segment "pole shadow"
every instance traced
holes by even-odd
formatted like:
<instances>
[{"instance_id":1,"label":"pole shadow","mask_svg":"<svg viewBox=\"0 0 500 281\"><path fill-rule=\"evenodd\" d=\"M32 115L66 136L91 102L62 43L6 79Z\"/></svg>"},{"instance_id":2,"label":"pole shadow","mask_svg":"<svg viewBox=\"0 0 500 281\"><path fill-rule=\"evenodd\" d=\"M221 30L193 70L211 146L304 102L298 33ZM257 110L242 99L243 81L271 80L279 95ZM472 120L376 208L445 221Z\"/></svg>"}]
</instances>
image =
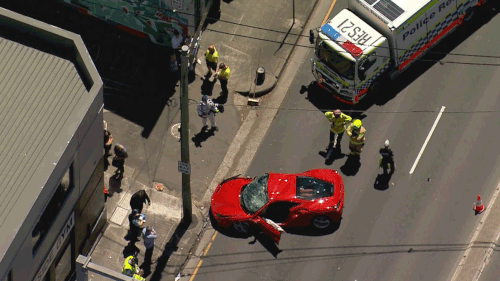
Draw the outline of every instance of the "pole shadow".
<instances>
[{"instance_id":1,"label":"pole shadow","mask_svg":"<svg viewBox=\"0 0 500 281\"><path fill-rule=\"evenodd\" d=\"M157 259L156 264L155 270L151 275L150 281L160 281L162 278L162 272L166 267L168 261L172 254L178 250L178 245L180 240L189 228L190 224L182 221L178 225L170 239L165 246L164 250L161 256ZM197 223L193 221L192 223Z\"/></svg>"}]
</instances>

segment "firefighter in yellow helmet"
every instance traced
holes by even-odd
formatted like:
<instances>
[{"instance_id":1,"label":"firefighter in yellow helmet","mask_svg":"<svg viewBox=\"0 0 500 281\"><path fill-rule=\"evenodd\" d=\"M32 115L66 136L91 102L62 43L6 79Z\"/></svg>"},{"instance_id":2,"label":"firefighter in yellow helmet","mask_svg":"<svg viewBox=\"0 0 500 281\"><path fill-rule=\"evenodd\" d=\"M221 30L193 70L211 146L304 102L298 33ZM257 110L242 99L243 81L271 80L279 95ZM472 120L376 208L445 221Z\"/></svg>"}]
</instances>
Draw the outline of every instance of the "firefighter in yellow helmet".
<instances>
[{"instance_id":1,"label":"firefighter in yellow helmet","mask_svg":"<svg viewBox=\"0 0 500 281\"><path fill-rule=\"evenodd\" d=\"M360 119L356 119L347 127L346 132L347 134L350 138L349 148L351 151L350 155L358 155L362 152L362 148L364 145L365 139L365 135L366 131L364 127L362 127L362 123Z\"/></svg>"},{"instance_id":2,"label":"firefighter in yellow helmet","mask_svg":"<svg viewBox=\"0 0 500 281\"><path fill-rule=\"evenodd\" d=\"M334 148L340 151L340 142L343 136L347 123L353 119L351 117L341 112L338 108L337 110L325 112L325 116L330 123L330 141L328 146L327 151L333 147Z\"/></svg>"}]
</instances>

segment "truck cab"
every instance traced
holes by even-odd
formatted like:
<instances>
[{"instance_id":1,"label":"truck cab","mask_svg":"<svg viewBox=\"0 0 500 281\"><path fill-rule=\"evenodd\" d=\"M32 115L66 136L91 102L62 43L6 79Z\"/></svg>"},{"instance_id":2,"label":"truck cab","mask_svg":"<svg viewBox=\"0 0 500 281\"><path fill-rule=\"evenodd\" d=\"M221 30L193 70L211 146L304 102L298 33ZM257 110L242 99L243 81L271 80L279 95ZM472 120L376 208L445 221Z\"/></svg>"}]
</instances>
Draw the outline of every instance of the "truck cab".
<instances>
[{"instance_id":1,"label":"truck cab","mask_svg":"<svg viewBox=\"0 0 500 281\"><path fill-rule=\"evenodd\" d=\"M348 104L355 104L365 95L370 87L374 87L373 82L390 67L390 54L389 45L385 37L346 8L345 9L320 28L316 39L315 54L312 63L313 74L319 86L332 92L337 99Z\"/></svg>"}]
</instances>

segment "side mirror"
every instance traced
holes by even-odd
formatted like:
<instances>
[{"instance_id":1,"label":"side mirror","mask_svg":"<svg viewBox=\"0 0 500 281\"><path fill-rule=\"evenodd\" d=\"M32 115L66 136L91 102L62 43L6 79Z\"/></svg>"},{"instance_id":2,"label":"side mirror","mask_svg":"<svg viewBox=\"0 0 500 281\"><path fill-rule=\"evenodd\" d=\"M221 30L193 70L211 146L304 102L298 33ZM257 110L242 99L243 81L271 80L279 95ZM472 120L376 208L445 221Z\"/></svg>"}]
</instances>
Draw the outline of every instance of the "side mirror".
<instances>
[{"instance_id":1,"label":"side mirror","mask_svg":"<svg viewBox=\"0 0 500 281\"><path fill-rule=\"evenodd\" d=\"M312 29L310 29L309 34L309 38L310 44L314 44L314 33Z\"/></svg>"}]
</instances>

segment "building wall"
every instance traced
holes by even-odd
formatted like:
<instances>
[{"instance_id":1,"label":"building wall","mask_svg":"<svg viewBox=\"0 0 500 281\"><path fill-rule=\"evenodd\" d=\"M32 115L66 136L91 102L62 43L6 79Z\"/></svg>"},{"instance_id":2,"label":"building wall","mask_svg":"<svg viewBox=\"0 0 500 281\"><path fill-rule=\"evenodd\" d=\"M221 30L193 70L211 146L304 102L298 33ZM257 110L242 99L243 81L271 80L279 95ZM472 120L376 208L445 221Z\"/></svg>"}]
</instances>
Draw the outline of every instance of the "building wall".
<instances>
[{"instance_id":1,"label":"building wall","mask_svg":"<svg viewBox=\"0 0 500 281\"><path fill-rule=\"evenodd\" d=\"M52 263L56 261L58 253L50 253L61 234L62 229L73 214L75 215L75 223L71 235L63 242L68 243L69 239L73 239L73 253L80 250L82 243L91 236L87 229L92 230L97 219L104 207L104 197L102 192L103 180L103 135L102 94L100 99L96 99L81 122L77 132L69 143L43 189L48 192L42 193L33 207L28 217L24 222L22 227L25 238L14 259L11 266L14 281L21 280L32 280L46 261L52 258L47 255L55 254ZM74 185L54 219L52 225L33 256L33 241L32 233L33 229L55 192L63 175L72 164L73 170L73 181ZM53 270L53 265L44 265L49 266L48 271ZM99 108L98 100L102 100ZM82 140L78 146L78 139ZM65 249L65 243L61 251Z\"/></svg>"}]
</instances>

